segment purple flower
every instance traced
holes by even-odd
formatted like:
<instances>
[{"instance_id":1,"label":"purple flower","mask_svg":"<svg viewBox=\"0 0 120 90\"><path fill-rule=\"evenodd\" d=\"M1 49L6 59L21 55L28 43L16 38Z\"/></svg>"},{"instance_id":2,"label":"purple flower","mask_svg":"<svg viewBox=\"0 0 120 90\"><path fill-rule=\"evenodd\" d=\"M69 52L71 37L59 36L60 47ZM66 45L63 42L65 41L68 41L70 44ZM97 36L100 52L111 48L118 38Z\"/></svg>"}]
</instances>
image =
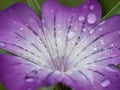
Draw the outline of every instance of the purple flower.
<instances>
[{"instance_id":1,"label":"purple flower","mask_svg":"<svg viewBox=\"0 0 120 90\"><path fill-rule=\"evenodd\" d=\"M47 0L43 4L41 8L42 16L40 20L37 16L30 8L23 4L19 3L16 4L7 9L0 14L0 47L14 54L15 55L10 55L0 54L0 79L3 84L7 87L7 90L36 90L36 88L61 82L62 83L71 87L77 90L120 90L120 84L119 86L120 78L120 71L117 67L120 63L120 15L115 15L104 21L100 21L101 15L101 8L97 0L88 0L84 3L79 6L70 8L61 5L55 0Z\"/></svg>"}]
</instances>

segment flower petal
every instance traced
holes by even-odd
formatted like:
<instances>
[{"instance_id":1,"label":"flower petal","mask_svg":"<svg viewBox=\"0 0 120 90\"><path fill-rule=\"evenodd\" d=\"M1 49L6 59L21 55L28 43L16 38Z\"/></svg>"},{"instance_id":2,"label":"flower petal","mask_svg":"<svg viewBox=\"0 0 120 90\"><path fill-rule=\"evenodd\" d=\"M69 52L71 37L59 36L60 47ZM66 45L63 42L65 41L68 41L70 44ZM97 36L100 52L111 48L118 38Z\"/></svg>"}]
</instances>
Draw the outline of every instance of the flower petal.
<instances>
[{"instance_id":1,"label":"flower petal","mask_svg":"<svg viewBox=\"0 0 120 90\"><path fill-rule=\"evenodd\" d=\"M70 57L71 61L72 62L67 63L67 66L69 66L68 74L69 77L66 77L66 79L70 80L71 83L67 83L65 79L63 81L68 84L73 85L73 87L77 87L78 89L79 90L81 89L86 90L104 90L102 89L109 90L113 90L113 87L115 90L119 90L120 88L119 83L118 83L120 80L120 70L117 68L120 64L120 40L119 42L120 34L120 15L115 15L117 16L114 16L105 21L103 21L94 28L90 30L94 30L94 32L92 33L87 32L83 35L86 35L86 38L82 38L81 42L78 44L78 48L75 49L72 56ZM80 83L82 83L84 84L80 86ZM74 84L74 80L76 83L78 84ZM83 75L83 79L82 77ZM72 73L69 73L70 72ZM78 86L75 86L76 85Z\"/></svg>"},{"instance_id":2,"label":"flower petal","mask_svg":"<svg viewBox=\"0 0 120 90\"><path fill-rule=\"evenodd\" d=\"M94 26L100 21L101 13L101 9L99 3L98 4L97 0L85 0L87 1L79 6L75 7L69 7L69 8L59 4L56 0L46 0L46 1L42 6L42 22L45 29L45 35L47 39L48 45L49 43L49 49L50 47L51 51L55 51L57 52L52 52L53 55L58 54L59 57L68 56L69 56L70 51L72 50L75 44L79 41L84 30L92 26Z\"/></svg>"},{"instance_id":3,"label":"flower petal","mask_svg":"<svg viewBox=\"0 0 120 90\"><path fill-rule=\"evenodd\" d=\"M43 87L42 86L54 84L60 81L60 77L61 77L59 72L54 72L37 66L31 62L29 62L23 59L13 56L11 56L0 54L0 80L5 86L7 90L35 90L39 87Z\"/></svg>"},{"instance_id":4,"label":"flower petal","mask_svg":"<svg viewBox=\"0 0 120 90\"><path fill-rule=\"evenodd\" d=\"M59 24L61 24L63 28L65 22L66 24L68 20L72 18L72 19L75 18L76 18L76 20L72 20L73 23L77 21L77 20L82 21L81 24L84 20L86 24L87 23L92 24L99 22L97 21L100 21L101 17L101 8L97 0L84 0L86 1L79 6L73 7L67 7L60 4L55 0L46 0L46 1L42 6L42 16L45 21L49 26L49 28L54 26L54 17L55 19L55 16L57 21L55 22L59 22ZM58 23L57 24L55 25L58 25Z\"/></svg>"},{"instance_id":5,"label":"flower petal","mask_svg":"<svg viewBox=\"0 0 120 90\"><path fill-rule=\"evenodd\" d=\"M23 58L30 59L32 60L33 59L36 61L40 59L41 59L42 62L45 58L49 58L50 56L47 50L46 43L45 45L45 40L43 36L42 27L40 23L42 22L40 20L32 10L33 9L31 9L25 5L20 3L16 3L18 4L15 4L1 13L0 16L0 48L6 49L7 50Z\"/></svg>"}]
</instances>

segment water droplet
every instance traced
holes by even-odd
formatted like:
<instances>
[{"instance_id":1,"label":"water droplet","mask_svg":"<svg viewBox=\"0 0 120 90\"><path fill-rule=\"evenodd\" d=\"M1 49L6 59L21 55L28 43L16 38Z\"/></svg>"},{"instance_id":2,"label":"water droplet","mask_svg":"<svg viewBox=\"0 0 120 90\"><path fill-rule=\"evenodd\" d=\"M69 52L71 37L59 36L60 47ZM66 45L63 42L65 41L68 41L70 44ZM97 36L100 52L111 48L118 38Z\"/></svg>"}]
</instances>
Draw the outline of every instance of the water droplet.
<instances>
[{"instance_id":1,"label":"water droplet","mask_svg":"<svg viewBox=\"0 0 120 90\"><path fill-rule=\"evenodd\" d=\"M114 47L114 44L109 45L112 47Z\"/></svg>"},{"instance_id":2,"label":"water droplet","mask_svg":"<svg viewBox=\"0 0 120 90\"><path fill-rule=\"evenodd\" d=\"M102 31L104 29L100 28L99 27L99 31Z\"/></svg>"},{"instance_id":3,"label":"water droplet","mask_svg":"<svg viewBox=\"0 0 120 90\"><path fill-rule=\"evenodd\" d=\"M57 32L60 34L63 32L61 30Z\"/></svg>"},{"instance_id":4,"label":"water droplet","mask_svg":"<svg viewBox=\"0 0 120 90\"><path fill-rule=\"evenodd\" d=\"M6 46L6 44L4 43L0 43L0 47L2 48Z\"/></svg>"},{"instance_id":5,"label":"water droplet","mask_svg":"<svg viewBox=\"0 0 120 90\"><path fill-rule=\"evenodd\" d=\"M14 24L16 24L16 21L13 21Z\"/></svg>"},{"instance_id":6,"label":"water droplet","mask_svg":"<svg viewBox=\"0 0 120 90\"><path fill-rule=\"evenodd\" d=\"M68 39L70 39L74 37L75 33L71 31L68 33Z\"/></svg>"},{"instance_id":7,"label":"water droplet","mask_svg":"<svg viewBox=\"0 0 120 90\"><path fill-rule=\"evenodd\" d=\"M104 45L104 41L105 40L101 39L100 40L101 45Z\"/></svg>"},{"instance_id":8,"label":"water droplet","mask_svg":"<svg viewBox=\"0 0 120 90\"><path fill-rule=\"evenodd\" d=\"M95 14L89 13L87 17L88 23L90 24L94 24L96 22L97 18Z\"/></svg>"},{"instance_id":9,"label":"water droplet","mask_svg":"<svg viewBox=\"0 0 120 90\"><path fill-rule=\"evenodd\" d=\"M53 9L49 12L53 13L55 11Z\"/></svg>"},{"instance_id":10,"label":"water droplet","mask_svg":"<svg viewBox=\"0 0 120 90\"><path fill-rule=\"evenodd\" d=\"M56 25L59 27L61 27L61 24Z\"/></svg>"},{"instance_id":11,"label":"water droplet","mask_svg":"<svg viewBox=\"0 0 120 90\"><path fill-rule=\"evenodd\" d=\"M94 51L98 50L96 49L98 48L93 48Z\"/></svg>"},{"instance_id":12,"label":"water droplet","mask_svg":"<svg viewBox=\"0 0 120 90\"><path fill-rule=\"evenodd\" d=\"M105 88L109 86L110 86L111 82L111 81L107 79L103 81L102 81L101 85L100 83L101 87Z\"/></svg>"},{"instance_id":13,"label":"water droplet","mask_svg":"<svg viewBox=\"0 0 120 90\"><path fill-rule=\"evenodd\" d=\"M32 77L27 77L26 80L26 82L34 82L35 79Z\"/></svg>"},{"instance_id":14,"label":"water droplet","mask_svg":"<svg viewBox=\"0 0 120 90\"><path fill-rule=\"evenodd\" d=\"M75 26L74 30L78 30L77 26L76 28Z\"/></svg>"},{"instance_id":15,"label":"water droplet","mask_svg":"<svg viewBox=\"0 0 120 90\"><path fill-rule=\"evenodd\" d=\"M61 38L59 37L57 37L57 41L61 41Z\"/></svg>"},{"instance_id":16,"label":"water droplet","mask_svg":"<svg viewBox=\"0 0 120 90\"><path fill-rule=\"evenodd\" d=\"M93 10L94 9L94 5L91 5L90 8L90 10Z\"/></svg>"},{"instance_id":17,"label":"water droplet","mask_svg":"<svg viewBox=\"0 0 120 90\"><path fill-rule=\"evenodd\" d=\"M77 19L80 21L84 21L85 19L85 17L83 16L81 16Z\"/></svg>"},{"instance_id":18,"label":"water droplet","mask_svg":"<svg viewBox=\"0 0 120 90\"><path fill-rule=\"evenodd\" d=\"M25 81L29 83L34 82L37 76L37 72L38 73L36 70L32 70L27 76L26 74Z\"/></svg>"},{"instance_id":19,"label":"water droplet","mask_svg":"<svg viewBox=\"0 0 120 90\"><path fill-rule=\"evenodd\" d=\"M87 31L84 27L83 32Z\"/></svg>"},{"instance_id":20,"label":"water droplet","mask_svg":"<svg viewBox=\"0 0 120 90\"><path fill-rule=\"evenodd\" d=\"M120 34L120 31L118 31L118 34Z\"/></svg>"},{"instance_id":21,"label":"water droplet","mask_svg":"<svg viewBox=\"0 0 120 90\"><path fill-rule=\"evenodd\" d=\"M75 41L72 41L72 44L75 44Z\"/></svg>"},{"instance_id":22,"label":"water droplet","mask_svg":"<svg viewBox=\"0 0 120 90\"><path fill-rule=\"evenodd\" d=\"M108 67L115 69L117 67L113 64L108 64Z\"/></svg>"},{"instance_id":23,"label":"water droplet","mask_svg":"<svg viewBox=\"0 0 120 90\"><path fill-rule=\"evenodd\" d=\"M21 28L20 28L21 31L25 29Z\"/></svg>"},{"instance_id":24,"label":"water droplet","mask_svg":"<svg viewBox=\"0 0 120 90\"><path fill-rule=\"evenodd\" d=\"M90 34L94 33L94 29L93 29L89 31Z\"/></svg>"}]
</instances>

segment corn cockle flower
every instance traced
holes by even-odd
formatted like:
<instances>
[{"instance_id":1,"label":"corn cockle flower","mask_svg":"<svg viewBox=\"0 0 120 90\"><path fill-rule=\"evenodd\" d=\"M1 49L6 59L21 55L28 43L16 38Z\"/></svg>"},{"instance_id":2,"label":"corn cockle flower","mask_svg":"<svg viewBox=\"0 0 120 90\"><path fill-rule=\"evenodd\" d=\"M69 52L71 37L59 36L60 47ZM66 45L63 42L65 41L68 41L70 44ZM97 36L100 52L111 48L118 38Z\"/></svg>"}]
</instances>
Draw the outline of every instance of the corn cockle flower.
<instances>
[{"instance_id":1,"label":"corn cockle flower","mask_svg":"<svg viewBox=\"0 0 120 90\"><path fill-rule=\"evenodd\" d=\"M41 8L41 18L38 18L37 16L30 8L23 4L18 3L12 6L0 13L0 48L7 50L15 55L10 55L0 54L0 81L6 86L7 90L35 90L39 87L55 84L60 82L68 86L69 86L75 90L120 90L120 84L119 86L120 78L120 72L117 67L120 63L120 15L113 16L106 20L102 21L100 20L101 16L101 8L97 0L87 0L79 6L75 7L66 7L60 4L55 0L46 0L43 4Z\"/></svg>"}]
</instances>

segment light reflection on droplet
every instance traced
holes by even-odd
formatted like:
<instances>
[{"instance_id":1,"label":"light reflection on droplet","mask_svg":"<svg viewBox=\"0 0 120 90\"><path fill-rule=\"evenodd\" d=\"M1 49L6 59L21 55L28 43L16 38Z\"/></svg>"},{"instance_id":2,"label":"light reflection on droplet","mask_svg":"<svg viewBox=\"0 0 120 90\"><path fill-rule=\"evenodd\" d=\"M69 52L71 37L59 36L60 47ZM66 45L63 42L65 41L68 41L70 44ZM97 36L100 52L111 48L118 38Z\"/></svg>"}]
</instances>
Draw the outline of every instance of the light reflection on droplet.
<instances>
[{"instance_id":1,"label":"light reflection on droplet","mask_svg":"<svg viewBox=\"0 0 120 90\"><path fill-rule=\"evenodd\" d=\"M74 32L70 31L68 35L68 39L73 38L75 34Z\"/></svg>"},{"instance_id":2,"label":"light reflection on droplet","mask_svg":"<svg viewBox=\"0 0 120 90\"><path fill-rule=\"evenodd\" d=\"M104 41L105 40L101 39L100 40L101 45L104 45Z\"/></svg>"},{"instance_id":3,"label":"light reflection on droplet","mask_svg":"<svg viewBox=\"0 0 120 90\"><path fill-rule=\"evenodd\" d=\"M77 19L80 21L84 21L85 19L85 17L83 16L81 16Z\"/></svg>"},{"instance_id":4,"label":"light reflection on droplet","mask_svg":"<svg viewBox=\"0 0 120 90\"><path fill-rule=\"evenodd\" d=\"M100 28L99 27L99 31L102 31L104 29Z\"/></svg>"},{"instance_id":5,"label":"light reflection on droplet","mask_svg":"<svg viewBox=\"0 0 120 90\"><path fill-rule=\"evenodd\" d=\"M53 13L55 11L53 9L49 12Z\"/></svg>"},{"instance_id":6,"label":"light reflection on droplet","mask_svg":"<svg viewBox=\"0 0 120 90\"><path fill-rule=\"evenodd\" d=\"M113 44L109 45L112 47L115 45Z\"/></svg>"},{"instance_id":7,"label":"light reflection on droplet","mask_svg":"<svg viewBox=\"0 0 120 90\"><path fill-rule=\"evenodd\" d=\"M90 8L90 10L93 10L94 9L94 5L91 5Z\"/></svg>"},{"instance_id":8,"label":"light reflection on droplet","mask_svg":"<svg viewBox=\"0 0 120 90\"><path fill-rule=\"evenodd\" d=\"M89 31L90 34L94 33L94 29L93 29Z\"/></svg>"},{"instance_id":9,"label":"light reflection on droplet","mask_svg":"<svg viewBox=\"0 0 120 90\"><path fill-rule=\"evenodd\" d=\"M111 85L111 81L109 79L105 79L107 80L102 81L100 85L101 85L101 87L105 88Z\"/></svg>"},{"instance_id":10,"label":"light reflection on droplet","mask_svg":"<svg viewBox=\"0 0 120 90\"><path fill-rule=\"evenodd\" d=\"M118 34L120 34L120 31L118 31Z\"/></svg>"},{"instance_id":11,"label":"light reflection on droplet","mask_svg":"<svg viewBox=\"0 0 120 90\"><path fill-rule=\"evenodd\" d=\"M76 26L74 29L75 31L79 29L77 28Z\"/></svg>"},{"instance_id":12,"label":"light reflection on droplet","mask_svg":"<svg viewBox=\"0 0 120 90\"><path fill-rule=\"evenodd\" d=\"M36 77L38 72L36 70L32 70L27 76L26 74L25 81L28 83L30 83L35 81Z\"/></svg>"},{"instance_id":13,"label":"light reflection on droplet","mask_svg":"<svg viewBox=\"0 0 120 90\"><path fill-rule=\"evenodd\" d=\"M0 41L0 47L2 48L6 46L6 44L5 43L1 43Z\"/></svg>"},{"instance_id":14,"label":"light reflection on droplet","mask_svg":"<svg viewBox=\"0 0 120 90\"><path fill-rule=\"evenodd\" d=\"M88 23L90 24L94 24L96 22L97 18L95 14L89 13L87 17Z\"/></svg>"},{"instance_id":15,"label":"light reflection on droplet","mask_svg":"<svg viewBox=\"0 0 120 90\"><path fill-rule=\"evenodd\" d=\"M97 51L97 48L93 48L94 51Z\"/></svg>"},{"instance_id":16,"label":"light reflection on droplet","mask_svg":"<svg viewBox=\"0 0 120 90\"><path fill-rule=\"evenodd\" d=\"M56 25L59 27L61 27L61 24Z\"/></svg>"},{"instance_id":17,"label":"light reflection on droplet","mask_svg":"<svg viewBox=\"0 0 120 90\"><path fill-rule=\"evenodd\" d=\"M21 28L20 28L21 31L25 29Z\"/></svg>"},{"instance_id":18,"label":"light reflection on droplet","mask_svg":"<svg viewBox=\"0 0 120 90\"><path fill-rule=\"evenodd\" d=\"M16 21L13 21L14 24L16 24Z\"/></svg>"}]
</instances>

